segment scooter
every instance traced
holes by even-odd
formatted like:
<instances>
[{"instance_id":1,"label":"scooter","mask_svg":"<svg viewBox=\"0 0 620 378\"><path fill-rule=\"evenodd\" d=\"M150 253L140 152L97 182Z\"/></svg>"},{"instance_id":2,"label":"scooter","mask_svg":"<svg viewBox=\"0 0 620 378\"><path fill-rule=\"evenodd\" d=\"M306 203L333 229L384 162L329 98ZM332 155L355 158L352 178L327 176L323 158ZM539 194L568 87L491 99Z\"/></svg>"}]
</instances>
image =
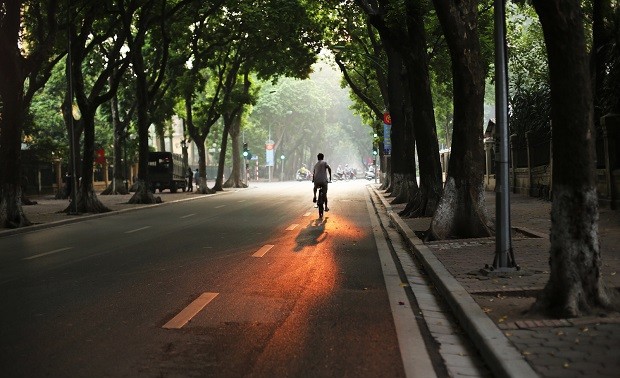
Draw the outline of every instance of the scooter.
<instances>
[{"instance_id":1,"label":"scooter","mask_svg":"<svg viewBox=\"0 0 620 378\"><path fill-rule=\"evenodd\" d=\"M305 173L299 170L296 173L296 180L299 181L311 180L312 174L313 173L309 172Z\"/></svg>"}]
</instances>

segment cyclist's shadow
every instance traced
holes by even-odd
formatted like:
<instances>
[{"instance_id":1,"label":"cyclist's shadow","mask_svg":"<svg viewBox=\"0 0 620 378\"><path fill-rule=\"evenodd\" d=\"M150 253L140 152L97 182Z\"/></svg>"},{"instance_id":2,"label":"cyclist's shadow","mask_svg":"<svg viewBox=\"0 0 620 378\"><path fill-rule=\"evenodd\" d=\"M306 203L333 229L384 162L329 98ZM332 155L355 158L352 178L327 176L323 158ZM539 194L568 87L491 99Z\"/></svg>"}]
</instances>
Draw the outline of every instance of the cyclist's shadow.
<instances>
[{"instance_id":1,"label":"cyclist's shadow","mask_svg":"<svg viewBox=\"0 0 620 378\"><path fill-rule=\"evenodd\" d=\"M296 238L296 245L294 249L297 252L302 250L307 247L315 246L322 242L326 239L327 235L325 231L325 227L329 217L325 217L322 219L317 219L313 220L303 229L299 233Z\"/></svg>"}]
</instances>

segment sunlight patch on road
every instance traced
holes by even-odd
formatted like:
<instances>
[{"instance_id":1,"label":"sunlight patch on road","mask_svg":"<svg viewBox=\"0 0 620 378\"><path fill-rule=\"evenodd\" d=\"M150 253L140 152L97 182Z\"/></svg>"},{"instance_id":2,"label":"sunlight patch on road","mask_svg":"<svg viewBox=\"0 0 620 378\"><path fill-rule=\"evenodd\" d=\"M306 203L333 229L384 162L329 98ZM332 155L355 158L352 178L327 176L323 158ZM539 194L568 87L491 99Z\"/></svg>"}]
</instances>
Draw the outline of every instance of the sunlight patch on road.
<instances>
[{"instance_id":1,"label":"sunlight patch on road","mask_svg":"<svg viewBox=\"0 0 620 378\"><path fill-rule=\"evenodd\" d=\"M169 329L180 329L185 325L197 314L210 302L220 293L215 293L205 292L199 297L191 303L177 315L165 324L162 328Z\"/></svg>"},{"instance_id":2,"label":"sunlight patch on road","mask_svg":"<svg viewBox=\"0 0 620 378\"><path fill-rule=\"evenodd\" d=\"M299 224L293 224L291 225L287 228L286 229L287 231L291 231L295 229L298 225Z\"/></svg>"}]
</instances>

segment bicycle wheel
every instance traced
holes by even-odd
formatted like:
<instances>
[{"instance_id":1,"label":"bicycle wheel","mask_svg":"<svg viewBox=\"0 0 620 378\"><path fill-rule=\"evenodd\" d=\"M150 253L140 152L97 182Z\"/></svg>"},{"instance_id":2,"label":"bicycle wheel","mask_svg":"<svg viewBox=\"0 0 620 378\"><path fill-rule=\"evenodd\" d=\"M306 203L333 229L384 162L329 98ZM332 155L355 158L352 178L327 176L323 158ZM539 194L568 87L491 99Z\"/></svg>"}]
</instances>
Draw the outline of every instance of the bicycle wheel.
<instances>
[{"instance_id":1,"label":"bicycle wheel","mask_svg":"<svg viewBox=\"0 0 620 378\"><path fill-rule=\"evenodd\" d=\"M317 204L319 216L319 218L322 218L323 217L324 209L324 194L322 189L319 189Z\"/></svg>"}]
</instances>

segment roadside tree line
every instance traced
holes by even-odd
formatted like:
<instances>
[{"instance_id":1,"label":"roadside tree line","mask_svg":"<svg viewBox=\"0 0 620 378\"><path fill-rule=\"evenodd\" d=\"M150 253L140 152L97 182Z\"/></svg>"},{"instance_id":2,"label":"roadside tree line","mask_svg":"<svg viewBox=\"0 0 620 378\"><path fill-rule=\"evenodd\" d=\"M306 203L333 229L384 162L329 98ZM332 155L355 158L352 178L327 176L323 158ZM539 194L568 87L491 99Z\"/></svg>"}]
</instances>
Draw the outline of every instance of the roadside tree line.
<instances>
[{"instance_id":1,"label":"roadside tree line","mask_svg":"<svg viewBox=\"0 0 620 378\"><path fill-rule=\"evenodd\" d=\"M501 1L481 0L435 0L428 2L389 0L349 0L339 2L326 38L347 83L356 100L356 109L379 136L383 136L382 118L386 111L391 117L391 157L383 168L386 174L383 188L391 194L393 203L406 203L400 216L433 218L426 239L489 237L492 232L485 217L483 176L485 168L483 144L485 86L493 85L493 11ZM605 287L601 274L601 253L598 241L598 204L595 179L595 137L600 117L608 113L620 113L620 52L620 8L617 1L534 0L508 2L508 49L510 73L510 109L511 132L521 136L530 130L550 135L553 123L553 192L550 263L550 280L532 309L561 317L577 316L601 308L617 308L617 298ZM444 186L441 173L438 130L451 150Z\"/></svg>"}]
</instances>

